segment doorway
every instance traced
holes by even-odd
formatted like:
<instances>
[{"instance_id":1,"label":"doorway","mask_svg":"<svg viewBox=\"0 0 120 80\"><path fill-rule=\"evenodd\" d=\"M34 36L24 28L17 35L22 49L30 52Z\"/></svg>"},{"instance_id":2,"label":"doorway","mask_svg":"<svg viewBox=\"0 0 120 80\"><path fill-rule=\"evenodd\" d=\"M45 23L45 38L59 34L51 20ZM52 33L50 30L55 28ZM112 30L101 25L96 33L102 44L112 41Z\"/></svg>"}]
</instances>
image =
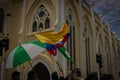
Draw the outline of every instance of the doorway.
<instances>
[{"instance_id":1,"label":"doorway","mask_svg":"<svg viewBox=\"0 0 120 80\"><path fill-rule=\"evenodd\" d=\"M47 68L43 63L40 62L34 66L32 70L34 70L37 74L39 78L39 80L50 80L50 76L49 72Z\"/></svg>"}]
</instances>

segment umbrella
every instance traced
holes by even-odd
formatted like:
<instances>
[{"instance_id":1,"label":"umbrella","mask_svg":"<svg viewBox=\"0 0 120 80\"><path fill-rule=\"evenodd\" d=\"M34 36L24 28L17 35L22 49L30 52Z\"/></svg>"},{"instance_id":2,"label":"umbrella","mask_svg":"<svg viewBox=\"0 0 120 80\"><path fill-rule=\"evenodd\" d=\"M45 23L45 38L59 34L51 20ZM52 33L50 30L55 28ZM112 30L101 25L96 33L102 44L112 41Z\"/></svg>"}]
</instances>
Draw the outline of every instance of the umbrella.
<instances>
[{"instance_id":1,"label":"umbrella","mask_svg":"<svg viewBox=\"0 0 120 80\"><path fill-rule=\"evenodd\" d=\"M37 55L45 50L46 44L44 44L38 41L30 41L32 42L28 42L21 44L20 44L14 49L12 51L9 55L7 59L5 68L13 68L21 64L30 60L34 57L37 56Z\"/></svg>"}]
</instances>

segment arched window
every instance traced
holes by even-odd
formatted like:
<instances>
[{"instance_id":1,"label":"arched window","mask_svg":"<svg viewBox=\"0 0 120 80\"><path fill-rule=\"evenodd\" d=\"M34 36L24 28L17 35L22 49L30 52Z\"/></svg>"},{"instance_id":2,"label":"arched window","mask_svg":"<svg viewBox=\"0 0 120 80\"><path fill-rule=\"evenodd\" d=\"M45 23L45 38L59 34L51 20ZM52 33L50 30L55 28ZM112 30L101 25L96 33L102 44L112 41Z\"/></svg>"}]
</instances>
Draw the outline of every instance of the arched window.
<instances>
[{"instance_id":1,"label":"arched window","mask_svg":"<svg viewBox=\"0 0 120 80\"><path fill-rule=\"evenodd\" d=\"M50 28L50 18L49 13L45 6L43 5L41 5L38 9L34 17L34 19L33 24L36 20L36 23L34 23L39 25L35 25L31 26L34 27L31 29L34 29L35 26L35 30L31 30L33 31L32 32L38 31L41 30L39 31Z\"/></svg>"},{"instance_id":2,"label":"arched window","mask_svg":"<svg viewBox=\"0 0 120 80\"><path fill-rule=\"evenodd\" d=\"M43 23L40 22L39 26L39 30L43 30Z\"/></svg>"},{"instance_id":3,"label":"arched window","mask_svg":"<svg viewBox=\"0 0 120 80\"><path fill-rule=\"evenodd\" d=\"M34 20L33 25L32 32L37 31L37 22L35 21Z\"/></svg>"},{"instance_id":4,"label":"arched window","mask_svg":"<svg viewBox=\"0 0 120 80\"><path fill-rule=\"evenodd\" d=\"M46 18L45 23L45 29L46 29L50 27L50 19L48 18Z\"/></svg>"},{"instance_id":5,"label":"arched window","mask_svg":"<svg viewBox=\"0 0 120 80\"><path fill-rule=\"evenodd\" d=\"M3 8L0 8L0 33L4 32L3 31L4 18L4 12Z\"/></svg>"},{"instance_id":6,"label":"arched window","mask_svg":"<svg viewBox=\"0 0 120 80\"><path fill-rule=\"evenodd\" d=\"M70 29L70 35L71 33L69 40L68 38L67 47L68 51L73 59L75 64L77 63L75 63L76 61L75 52L76 54L75 49L75 29L74 20L73 22L74 17L71 9L69 8L67 11L65 18L67 24L69 25ZM67 67L70 67L72 69L73 68L71 63L68 62Z\"/></svg>"},{"instance_id":7,"label":"arched window","mask_svg":"<svg viewBox=\"0 0 120 80\"><path fill-rule=\"evenodd\" d=\"M90 72L90 52L89 48L90 50L89 45L89 41L88 28L87 23L84 23L83 30L83 35L85 47L86 60L86 73L89 74Z\"/></svg>"}]
</instances>

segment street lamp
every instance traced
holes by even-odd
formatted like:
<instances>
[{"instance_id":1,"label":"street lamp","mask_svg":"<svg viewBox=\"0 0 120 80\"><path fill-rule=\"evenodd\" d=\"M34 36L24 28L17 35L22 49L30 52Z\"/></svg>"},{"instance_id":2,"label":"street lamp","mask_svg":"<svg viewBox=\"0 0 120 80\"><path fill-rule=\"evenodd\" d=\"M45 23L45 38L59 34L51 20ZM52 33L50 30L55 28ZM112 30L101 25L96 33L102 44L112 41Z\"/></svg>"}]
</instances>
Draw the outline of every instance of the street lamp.
<instances>
[{"instance_id":1,"label":"street lamp","mask_svg":"<svg viewBox=\"0 0 120 80\"><path fill-rule=\"evenodd\" d=\"M109 22L102 26L100 30L98 32L96 36L96 55L100 55L99 51L98 53L98 46L99 48L98 43L99 36L103 29L108 25L112 24L113 22L120 21L120 18L116 18L118 19L115 19ZM100 80L100 72L99 63L97 64L98 70L98 80Z\"/></svg>"}]
</instances>

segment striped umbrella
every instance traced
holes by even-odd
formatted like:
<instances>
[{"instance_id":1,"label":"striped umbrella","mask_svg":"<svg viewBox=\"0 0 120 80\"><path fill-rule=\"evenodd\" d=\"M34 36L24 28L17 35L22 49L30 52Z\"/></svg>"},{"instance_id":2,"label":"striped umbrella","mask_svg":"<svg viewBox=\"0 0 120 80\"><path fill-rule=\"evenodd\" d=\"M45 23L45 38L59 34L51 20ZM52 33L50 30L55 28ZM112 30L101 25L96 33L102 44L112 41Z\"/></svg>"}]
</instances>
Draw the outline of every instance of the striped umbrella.
<instances>
[{"instance_id":1,"label":"striped umbrella","mask_svg":"<svg viewBox=\"0 0 120 80\"><path fill-rule=\"evenodd\" d=\"M34 57L38 55L39 53L43 52L46 48L46 44L44 43L42 43L38 41L30 41L32 42L27 42L23 44L18 45L15 49L13 49L11 53L9 55L6 62L6 66L4 67L9 68L13 68L21 64L30 60Z\"/></svg>"}]
</instances>

